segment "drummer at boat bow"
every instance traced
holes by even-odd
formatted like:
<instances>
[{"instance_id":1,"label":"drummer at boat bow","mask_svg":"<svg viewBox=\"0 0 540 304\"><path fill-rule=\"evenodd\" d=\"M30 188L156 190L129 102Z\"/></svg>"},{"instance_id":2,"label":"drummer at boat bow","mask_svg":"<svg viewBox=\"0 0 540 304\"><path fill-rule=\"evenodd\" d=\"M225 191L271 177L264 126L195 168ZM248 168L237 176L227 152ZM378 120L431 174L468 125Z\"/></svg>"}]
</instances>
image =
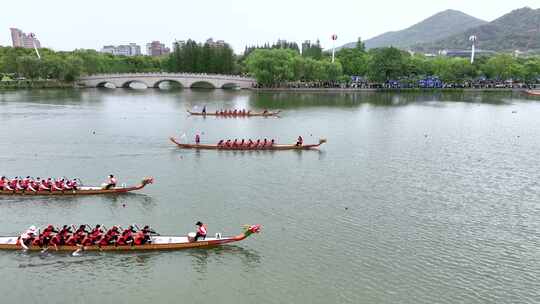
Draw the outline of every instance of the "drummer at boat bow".
<instances>
[{"instance_id":1,"label":"drummer at boat bow","mask_svg":"<svg viewBox=\"0 0 540 304\"><path fill-rule=\"evenodd\" d=\"M296 141L296 146L302 146L303 144L303 140L302 136L298 136L297 143Z\"/></svg>"},{"instance_id":2,"label":"drummer at boat bow","mask_svg":"<svg viewBox=\"0 0 540 304\"><path fill-rule=\"evenodd\" d=\"M110 189L116 187L117 183L117 179L111 173L108 178L108 182L106 184L104 188L106 189Z\"/></svg>"},{"instance_id":3,"label":"drummer at boat bow","mask_svg":"<svg viewBox=\"0 0 540 304\"><path fill-rule=\"evenodd\" d=\"M207 234L207 229L206 225L199 221L196 223L197 231L194 240L196 241L200 238L205 239Z\"/></svg>"}]
</instances>

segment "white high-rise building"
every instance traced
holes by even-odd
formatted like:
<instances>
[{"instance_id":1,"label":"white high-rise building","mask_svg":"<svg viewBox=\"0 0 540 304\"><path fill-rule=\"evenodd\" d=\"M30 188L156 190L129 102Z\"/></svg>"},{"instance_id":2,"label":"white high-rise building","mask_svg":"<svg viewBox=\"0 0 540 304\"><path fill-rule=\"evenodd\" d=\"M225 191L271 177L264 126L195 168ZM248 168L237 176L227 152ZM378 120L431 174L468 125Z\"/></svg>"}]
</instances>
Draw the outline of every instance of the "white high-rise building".
<instances>
[{"instance_id":1,"label":"white high-rise building","mask_svg":"<svg viewBox=\"0 0 540 304\"><path fill-rule=\"evenodd\" d=\"M131 43L128 45L117 45L119 46L109 45L103 46L101 52L105 53L109 53L113 55L130 56L137 56L141 55L141 47L135 43Z\"/></svg>"}]
</instances>

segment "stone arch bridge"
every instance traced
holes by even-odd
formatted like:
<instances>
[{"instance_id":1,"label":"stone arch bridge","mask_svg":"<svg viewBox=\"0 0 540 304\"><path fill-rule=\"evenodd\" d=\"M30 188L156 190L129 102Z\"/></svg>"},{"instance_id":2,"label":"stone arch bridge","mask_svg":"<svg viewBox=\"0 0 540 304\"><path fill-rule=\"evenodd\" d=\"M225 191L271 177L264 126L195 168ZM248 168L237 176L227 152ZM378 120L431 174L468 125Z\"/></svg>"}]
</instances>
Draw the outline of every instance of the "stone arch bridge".
<instances>
[{"instance_id":1,"label":"stone arch bridge","mask_svg":"<svg viewBox=\"0 0 540 304\"><path fill-rule=\"evenodd\" d=\"M85 87L103 87L107 84L111 84L118 88L127 88L133 83L141 83L150 88L158 88L162 82L172 82L178 84L184 88L212 88L216 89L225 88L235 88L248 89L253 87L256 82L254 78L245 77L234 75L206 74L186 73L127 73L125 74L99 74L81 77L78 81L78 84Z\"/></svg>"}]
</instances>

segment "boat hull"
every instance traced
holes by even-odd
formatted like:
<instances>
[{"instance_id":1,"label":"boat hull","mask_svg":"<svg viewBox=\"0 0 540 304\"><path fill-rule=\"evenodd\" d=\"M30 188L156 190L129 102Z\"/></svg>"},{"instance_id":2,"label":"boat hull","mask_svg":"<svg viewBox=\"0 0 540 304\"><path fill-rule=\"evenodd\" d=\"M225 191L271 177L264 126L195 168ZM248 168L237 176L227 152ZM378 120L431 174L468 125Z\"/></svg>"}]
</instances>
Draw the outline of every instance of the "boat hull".
<instances>
[{"instance_id":1,"label":"boat hull","mask_svg":"<svg viewBox=\"0 0 540 304\"><path fill-rule=\"evenodd\" d=\"M121 245L117 246L113 245L99 246L95 245L89 246L52 246L48 246L48 250L53 251L68 251L72 252L81 249L85 251L134 251L167 250L177 250L193 248L209 247L218 246L239 241L245 238L243 235L235 237L226 237L218 239L214 238L208 238L204 240L200 240L195 242L189 242L186 237L152 237L152 243L141 245ZM0 250L21 250L24 248L19 244L17 244L17 237L0 237ZM43 247L35 246L30 246L28 250L31 251L40 251L44 249ZM174 239L171 241L166 241L169 239Z\"/></svg>"},{"instance_id":2,"label":"boat hull","mask_svg":"<svg viewBox=\"0 0 540 304\"><path fill-rule=\"evenodd\" d=\"M540 96L540 90L529 90L525 91L528 95L535 96Z\"/></svg>"},{"instance_id":3,"label":"boat hull","mask_svg":"<svg viewBox=\"0 0 540 304\"><path fill-rule=\"evenodd\" d=\"M238 147L230 147L228 148L223 146L204 144L185 144L178 142L174 137L170 137L171 142L177 145L177 147L185 149L208 150L213 150L236 151L268 151L291 150L308 150L315 149L327 141L322 140L317 144L311 144L298 146L296 145L290 145L276 144L272 146L258 148Z\"/></svg>"},{"instance_id":4,"label":"boat hull","mask_svg":"<svg viewBox=\"0 0 540 304\"><path fill-rule=\"evenodd\" d=\"M63 196L86 195L111 194L119 194L139 190L139 187L130 187L128 188L100 189L84 189L76 190L54 191L19 191L0 190L0 195L7 196Z\"/></svg>"}]
</instances>

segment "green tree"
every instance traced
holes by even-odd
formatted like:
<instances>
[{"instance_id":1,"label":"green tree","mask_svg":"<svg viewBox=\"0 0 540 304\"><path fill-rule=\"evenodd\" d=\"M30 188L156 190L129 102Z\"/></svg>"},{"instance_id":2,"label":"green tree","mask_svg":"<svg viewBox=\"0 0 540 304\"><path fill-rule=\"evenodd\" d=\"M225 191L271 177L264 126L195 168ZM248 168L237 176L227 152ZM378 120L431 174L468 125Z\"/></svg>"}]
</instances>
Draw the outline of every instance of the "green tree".
<instances>
[{"instance_id":1,"label":"green tree","mask_svg":"<svg viewBox=\"0 0 540 304\"><path fill-rule=\"evenodd\" d=\"M41 61L37 57L29 56L21 56L16 59L17 65L17 72L21 75L27 78L32 79L36 79L40 77L41 66L42 68Z\"/></svg>"},{"instance_id":2,"label":"green tree","mask_svg":"<svg viewBox=\"0 0 540 304\"><path fill-rule=\"evenodd\" d=\"M388 80L397 79L405 74L406 68L406 59L408 55L396 48L392 47L376 49L370 51L371 55L367 68L367 73L369 78L374 81L383 82Z\"/></svg>"},{"instance_id":3,"label":"green tree","mask_svg":"<svg viewBox=\"0 0 540 304\"><path fill-rule=\"evenodd\" d=\"M294 65L295 60L294 59L297 55L294 51L287 49L257 49L250 54L246 60L246 64L250 73L255 76L258 82L268 86L292 80L294 79L294 74L295 70Z\"/></svg>"},{"instance_id":4,"label":"green tree","mask_svg":"<svg viewBox=\"0 0 540 304\"><path fill-rule=\"evenodd\" d=\"M486 63L485 67L482 69L485 71L489 78L501 80L506 80L511 78L512 74L512 70L511 70L514 59L511 55L507 54L500 54L490 58Z\"/></svg>"},{"instance_id":5,"label":"green tree","mask_svg":"<svg viewBox=\"0 0 540 304\"><path fill-rule=\"evenodd\" d=\"M368 57L365 52L358 48L341 48L336 54L337 60L341 63L344 74L351 76L364 76L367 71L367 63Z\"/></svg>"}]
</instances>

